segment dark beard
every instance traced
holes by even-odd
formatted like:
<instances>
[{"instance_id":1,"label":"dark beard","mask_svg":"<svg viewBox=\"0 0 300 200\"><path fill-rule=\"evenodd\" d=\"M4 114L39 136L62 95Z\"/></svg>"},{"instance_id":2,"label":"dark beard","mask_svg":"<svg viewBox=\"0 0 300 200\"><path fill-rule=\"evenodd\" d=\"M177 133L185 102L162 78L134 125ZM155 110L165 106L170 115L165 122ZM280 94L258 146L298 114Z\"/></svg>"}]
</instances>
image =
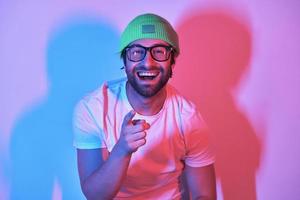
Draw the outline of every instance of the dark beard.
<instances>
[{"instance_id":1,"label":"dark beard","mask_svg":"<svg viewBox=\"0 0 300 200\"><path fill-rule=\"evenodd\" d=\"M159 80L158 84L153 87L142 86L138 84L134 74L127 74L128 83L132 86L137 93L144 97L151 97L156 95L167 83L169 79L172 75L172 68L170 65L169 70L166 71L166 75L165 76L164 71L160 70L160 73L163 74L162 78L163 79Z\"/></svg>"}]
</instances>

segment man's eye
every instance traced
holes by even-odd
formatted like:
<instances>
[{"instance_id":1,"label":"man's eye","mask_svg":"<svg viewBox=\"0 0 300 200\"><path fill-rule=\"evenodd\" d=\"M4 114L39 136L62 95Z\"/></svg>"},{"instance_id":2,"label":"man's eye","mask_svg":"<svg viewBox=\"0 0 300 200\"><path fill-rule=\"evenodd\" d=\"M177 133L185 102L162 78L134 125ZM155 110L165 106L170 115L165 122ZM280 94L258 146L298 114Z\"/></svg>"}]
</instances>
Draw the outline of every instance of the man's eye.
<instances>
[{"instance_id":1,"label":"man's eye","mask_svg":"<svg viewBox=\"0 0 300 200\"><path fill-rule=\"evenodd\" d=\"M136 56L139 55L143 54L144 53L140 50L134 50L133 52L132 50L132 55Z\"/></svg>"},{"instance_id":2,"label":"man's eye","mask_svg":"<svg viewBox=\"0 0 300 200\"><path fill-rule=\"evenodd\" d=\"M159 49L158 50L154 50L154 52L152 53L157 54L166 54L166 51Z\"/></svg>"},{"instance_id":3,"label":"man's eye","mask_svg":"<svg viewBox=\"0 0 300 200\"><path fill-rule=\"evenodd\" d=\"M152 49L152 53L155 54L161 54L165 55L167 51L165 48L161 47L156 47Z\"/></svg>"}]
</instances>

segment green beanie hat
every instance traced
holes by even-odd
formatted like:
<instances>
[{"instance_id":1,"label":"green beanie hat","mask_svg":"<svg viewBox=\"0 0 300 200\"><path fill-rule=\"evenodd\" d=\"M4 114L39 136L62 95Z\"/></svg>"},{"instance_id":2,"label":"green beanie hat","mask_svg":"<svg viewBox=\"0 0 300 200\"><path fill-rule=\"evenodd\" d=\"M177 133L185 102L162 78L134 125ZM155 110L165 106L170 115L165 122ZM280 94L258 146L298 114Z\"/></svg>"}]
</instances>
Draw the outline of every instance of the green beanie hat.
<instances>
[{"instance_id":1,"label":"green beanie hat","mask_svg":"<svg viewBox=\"0 0 300 200\"><path fill-rule=\"evenodd\" d=\"M120 52L132 42L139 39L160 39L168 43L174 47L177 55L180 52L178 38L177 34L169 22L165 19L159 16L154 14L149 13L147 14L143 14L136 17L128 24L121 36L121 39Z\"/></svg>"}]
</instances>

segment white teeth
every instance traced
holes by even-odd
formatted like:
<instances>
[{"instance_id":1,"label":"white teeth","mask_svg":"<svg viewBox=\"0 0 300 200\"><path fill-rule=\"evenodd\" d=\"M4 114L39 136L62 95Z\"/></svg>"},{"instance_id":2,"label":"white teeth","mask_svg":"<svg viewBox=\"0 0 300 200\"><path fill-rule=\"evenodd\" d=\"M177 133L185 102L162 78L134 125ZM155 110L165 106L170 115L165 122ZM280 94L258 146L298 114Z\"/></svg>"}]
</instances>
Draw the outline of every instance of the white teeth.
<instances>
[{"instance_id":1,"label":"white teeth","mask_svg":"<svg viewBox=\"0 0 300 200\"><path fill-rule=\"evenodd\" d=\"M158 73L150 72L139 72L139 74L138 72L139 76L156 76L157 74Z\"/></svg>"}]
</instances>

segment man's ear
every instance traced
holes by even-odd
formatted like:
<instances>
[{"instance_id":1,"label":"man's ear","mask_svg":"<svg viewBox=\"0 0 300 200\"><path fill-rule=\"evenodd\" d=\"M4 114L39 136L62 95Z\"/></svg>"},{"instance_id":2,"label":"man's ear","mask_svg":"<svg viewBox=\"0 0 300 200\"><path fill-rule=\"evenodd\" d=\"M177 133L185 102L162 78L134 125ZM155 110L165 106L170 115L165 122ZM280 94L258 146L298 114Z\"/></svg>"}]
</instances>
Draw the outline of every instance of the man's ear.
<instances>
[{"instance_id":1,"label":"man's ear","mask_svg":"<svg viewBox=\"0 0 300 200\"><path fill-rule=\"evenodd\" d=\"M171 64L172 71L174 69L175 65L175 63Z\"/></svg>"},{"instance_id":2,"label":"man's ear","mask_svg":"<svg viewBox=\"0 0 300 200\"><path fill-rule=\"evenodd\" d=\"M172 53L171 60L171 64L172 70L174 68L176 61L177 56L173 54Z\"/></svg>"}]
</instances>

